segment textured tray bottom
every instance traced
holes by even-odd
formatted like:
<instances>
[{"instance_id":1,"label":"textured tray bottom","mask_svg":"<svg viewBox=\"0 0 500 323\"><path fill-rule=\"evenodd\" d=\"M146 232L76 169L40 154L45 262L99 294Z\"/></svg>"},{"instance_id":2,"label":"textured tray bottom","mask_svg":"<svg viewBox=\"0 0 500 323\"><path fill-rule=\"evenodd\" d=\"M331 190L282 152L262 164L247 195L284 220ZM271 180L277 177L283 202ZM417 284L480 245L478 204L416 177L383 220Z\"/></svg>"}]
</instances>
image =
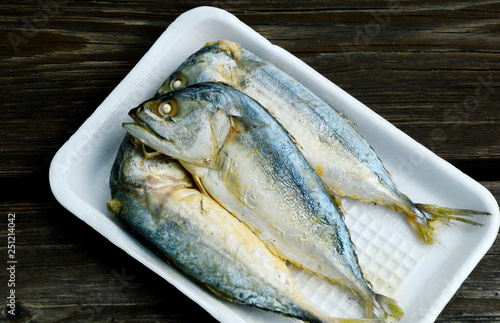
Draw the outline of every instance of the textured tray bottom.
<instances>
[{"instance_id":1,"label":"textured tray bottom","mask_svg":"<svg viewBox=\"0 0 500 323\"><path fill-rule=\"evenodd\" d=\"M404 215L389 208L370 203L366 203L348 198L341 198L342 205L345 211L345 220L358 255L358 260L366 278L373 286L375 291L398 300L403 293L406 282L416 265L432 248L422 246L415 236ZM314 306L328 315L338 317L361 318L365 317L364 305L353 293L338 285L331 284L330 282L293 265L288 264L301 290Z\"/></svg>"}]
</instances>

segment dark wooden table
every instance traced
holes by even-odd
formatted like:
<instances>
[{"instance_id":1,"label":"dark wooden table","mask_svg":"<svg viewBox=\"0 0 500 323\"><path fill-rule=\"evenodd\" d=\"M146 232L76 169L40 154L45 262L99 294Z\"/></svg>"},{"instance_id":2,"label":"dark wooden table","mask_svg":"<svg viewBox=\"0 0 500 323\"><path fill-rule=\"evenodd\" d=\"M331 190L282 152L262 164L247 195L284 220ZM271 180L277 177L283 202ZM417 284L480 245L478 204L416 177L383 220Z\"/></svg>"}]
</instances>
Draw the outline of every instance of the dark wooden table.
<instances>
[{"instance_id":1,"label":"dark wooden table","mask_svg":"<svg viewBox=\"0 0 500 323\"><path fill-rule=\"evenodd\" d=\"M185 11L200 5L212 5L227 10L274 43L288 50L374 110L396 126L482 184L500 200L500 178L498 174L500 152L500 1L428 1L408 0L362 1L272 1L268 2L232 1L80 1L47 0L41 1L3 0L0 6L0 107L0 186L4 189L0 204L0 262L4 268L0 269L0 320L8 319L4 310L9 296L7 261L8 214L15 213L16 255L18 262L15 273L16 319L31 321L136 321L205 322L213 320L206 312L170 285L113 245L57 203L48 187L48 168L52 157L129 71L173 20ZM495 243L439 316L438 322L500 322L500 238Z\"/></svg>"}]
</instances>

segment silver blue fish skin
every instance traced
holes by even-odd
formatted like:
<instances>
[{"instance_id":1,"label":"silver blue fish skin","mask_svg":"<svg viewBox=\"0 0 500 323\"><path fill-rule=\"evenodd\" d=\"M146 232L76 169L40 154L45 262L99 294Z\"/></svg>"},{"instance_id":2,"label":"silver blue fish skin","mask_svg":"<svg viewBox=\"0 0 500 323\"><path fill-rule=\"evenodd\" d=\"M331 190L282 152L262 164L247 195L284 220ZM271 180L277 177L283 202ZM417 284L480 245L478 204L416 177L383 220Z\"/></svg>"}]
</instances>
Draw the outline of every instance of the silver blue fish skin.
<instances>
[{"instance_id":1,"label":"silver blue fish skin","mask_svg":"<svg viewBox=\"0 0 500 323\"><path fill-rule=\"evenodd\" d=\"M365 303L369 317L382 318L393 315L399 317L400 311L394 301L374 292L364 278L340 209L324 184L298 149L293 140L283 128L258 102L229 86L219 83L199 83L157 97L129 112L136 123L123 125L132 135L158 151L177 158L192 175L200 188L255 232L273 253L297 265L342 284L360 297ZM164 114L160 111L165 105L176 106L174 114Z\"/></svg>"},{"instance_id":2,"label":"silver blue fish skin","mask_svg":"<svg viewBox=\"0 0 500 323\"><path fill-rule=\"evenodd\" d=\"M349 120L318 96L277 67L244 49L237 43L226 40L221 40L207 45L192 55L169 76L159 90L158 95L184 86L201 82L223 82L233 86L256 100L272 114L295 139L299 148L306 158L330 189L338 196L347 196L364 201L387 205L405 214L420 241L430 245L436 241L434 230L440 224L455 220L477 225L477 223L461 217L476 214L485 214L480 212L439 207L423 204L416 204L398 189L380 160L368 143Z\"/></svg>"},{"instance_id":3,"label":"silver blue fish skin","mask_svg":"<svg viewBox=\"0 0 500 323\"><path fill-rule=\"evenodd\" d=\"M108 203L108 207L118 218L135 232L151 248L164 259L170 262L219 296L234 302L245 304L312 322L346 322L342 319L328 317L312 307L297 288L290 271L282 260L272 254L258 238L245 226L215 202L203 194L196 188L190 175L178 162L166 156L152 159L145 158L141 145L137 146L132 137L127 135L118 152L109 181L113 198Z\"/></svg>"}]
</instances>

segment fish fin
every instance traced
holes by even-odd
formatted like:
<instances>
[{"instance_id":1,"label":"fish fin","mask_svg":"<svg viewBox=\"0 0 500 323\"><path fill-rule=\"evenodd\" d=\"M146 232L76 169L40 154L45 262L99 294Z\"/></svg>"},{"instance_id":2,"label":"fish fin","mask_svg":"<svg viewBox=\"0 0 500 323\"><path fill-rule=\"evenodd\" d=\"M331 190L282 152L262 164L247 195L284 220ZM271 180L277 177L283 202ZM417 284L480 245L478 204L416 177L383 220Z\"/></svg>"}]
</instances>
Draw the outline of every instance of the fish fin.
<instances>
[{"instance_id":1,"label":"fish fin","mask_svg":"<svg viewBox=\"0 0 500 323\"><path fill-rule=\"evenodd\" d=\"M237 62L237 66L241 68L244 71L253 71L259 69L263 66L265 65L265 63L259 60L251 59L246 59L243 61Z\"/></svg>"},{"instance_id":2,"label":"fish fin","mask_svg":"<svg viewBox=\"0 0 500 323\"><path fill-rule=\"evenodd\" d=\"M106 204L108 210L113 213L118 215L122 207L122 204L119 200L111 199L112 200L108 200Z\"/></svg>"},{"instance_id":3,"label":"fish fin","mask_svg":"<svg viewBox=\"0 0 500 323\"><path fill-rule=\"evenodd\" d=\"M453 220L455 220L467 223L478 226L480 226L483 224L464 218L460 217L468 217L478 215L492 215L488 212L486 212L468 209L461 209L442 207L436 205L426 204L415 204L420 208L433 215L443 216Z\"/></svg>"},{"instance_id":4,"label":"fish fin","mask_svg":"<svg viewBox=\"0 0 500 323\"><path fill-rule=\"evenodd\" d=\"M226 39L223 39L218 41L206 43L204 47L215 45L221 50L226 52L229 56L233 57L236 61L241 61L242 49L240 44Z\"/></svg>"},{"instance_id":5,"label":"fish fin","mask_svg":"<svg viewBox=\"0 0 500 323\"><path fill-rule=\"evenodd\" d=\"M158 157L164 155L164 154L156 150L152 151L147 151L149 150L147 149L152 150L152 149L141 142L142 146L142 149L144 157L148 159L153 159Z\"/></svg>"},{"instance_id":6,"label":"fish fin","mask_svg":"<svg viewBox=\"0 0 500 323\"><path fill-rule=\"evenodd\" d=\"M397 303L397 301L389 297L380 294L376 294L375 301L376 299L376 303L370 303L366 302L365 305L368 315L372 315L376 318L386 318L390 317L396 320L400 320L403 316L404 312ZM383 314L376 315L375 311L379 311L382 310ZM375 306L378 305L379 309L375 310Z\"/></svg>"},{"instance_id":7,"label":"fish fin","mask_svg":"<svg viewBox=\"0 0 500 323\"><path fill-rule=\"evenodd\" d=\"M211 169L219 170L222 166L221 153L224 145L228 143L228 139L231 127L231 119L224 111L220 109L210 118L210 127L213 144L211 151L210 157L209 157L203 161L204 163L203 167L207 167ZM220 127L221 124L226 125L225 127Z\"/></svg>"},{"instance_id":8,"label":"fish fin","mask_svg":"<svg viewBox=\"0 0 500 323\"><path fill-rule=\"evenodd\" d=\"M490 213L466 209L458 209L442 207L436 205L426 204L416 204L418 210L424 214L426 221L424 221L422 216L415 216L415 214L407 214L408 219L412 227L416 233L420 241L425 244L431 245L437 241L435 230L440 226L444 224L448 224L452 221L457 221L477 226L482 226L482 224L464 217L469 217L477 215L490 215Z\"/></svg>"},{"instance_id":9,"label":"fish fin","mask_svg":"<svg viewBox=\"0 0 500 323\"><path fill-rule=\"evenodd\" d=\"M197 176L193 176L193 179L196 184L196 185L198 188L202 193L203 194L209 197L211 197L211 196L207 191L205 188L203 183L201 177Z\"/></svg>"},{"instance_id":10,"label":"fish fin","mask_svg":"<svg viewBox=\"0 0 500 323\"><path fill-rule=\"evenodd\" d=\"M264 128L269 126L267 123L257 120L250 118L251 117L237 116L231 115L230 118L232 126L232 129L236 132L241 133L248 132L259 129Z\"/></svg>"}]
</instances>

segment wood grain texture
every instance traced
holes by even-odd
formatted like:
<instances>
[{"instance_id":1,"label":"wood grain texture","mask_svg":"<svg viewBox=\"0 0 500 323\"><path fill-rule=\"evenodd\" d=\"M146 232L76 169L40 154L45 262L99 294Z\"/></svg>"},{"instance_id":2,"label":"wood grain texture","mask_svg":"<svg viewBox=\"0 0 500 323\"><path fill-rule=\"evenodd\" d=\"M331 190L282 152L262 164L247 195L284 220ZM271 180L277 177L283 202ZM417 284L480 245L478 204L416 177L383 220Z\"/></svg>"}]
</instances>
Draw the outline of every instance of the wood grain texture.
<instances>
[{"instance_id":1,"label":"wood grain texture","mask_svg":"<svg viewBox=\"0 0 500 323\"><path fill-rule=\"evenodd\" d=\"M0 184L7 189L0 203L0 254L6 255L6 214L17 213L18 237L17 246L20 255L18 301L23 305L21 315L25 321L122 321L209 322L214 320L206 312L174 288L114 246L59 205L52 196L48 183L48 167L56 151L71 136L147 51L165 29L183 12L200 5L212 5L229 11L272 42L288 50L409 135L483 184L500 200L500 178L497 171L500 163L500 1L345 0L328 1L66 1L3 0L0 7ZM500 322L500 236L438 318L437 322ZM0 285L5 283L8 272L0 269ZM0 286L0 299L5 299L8 289ZM6 320L6 313L1 311L0 320Z\"/></svg>"}]
</instances>

